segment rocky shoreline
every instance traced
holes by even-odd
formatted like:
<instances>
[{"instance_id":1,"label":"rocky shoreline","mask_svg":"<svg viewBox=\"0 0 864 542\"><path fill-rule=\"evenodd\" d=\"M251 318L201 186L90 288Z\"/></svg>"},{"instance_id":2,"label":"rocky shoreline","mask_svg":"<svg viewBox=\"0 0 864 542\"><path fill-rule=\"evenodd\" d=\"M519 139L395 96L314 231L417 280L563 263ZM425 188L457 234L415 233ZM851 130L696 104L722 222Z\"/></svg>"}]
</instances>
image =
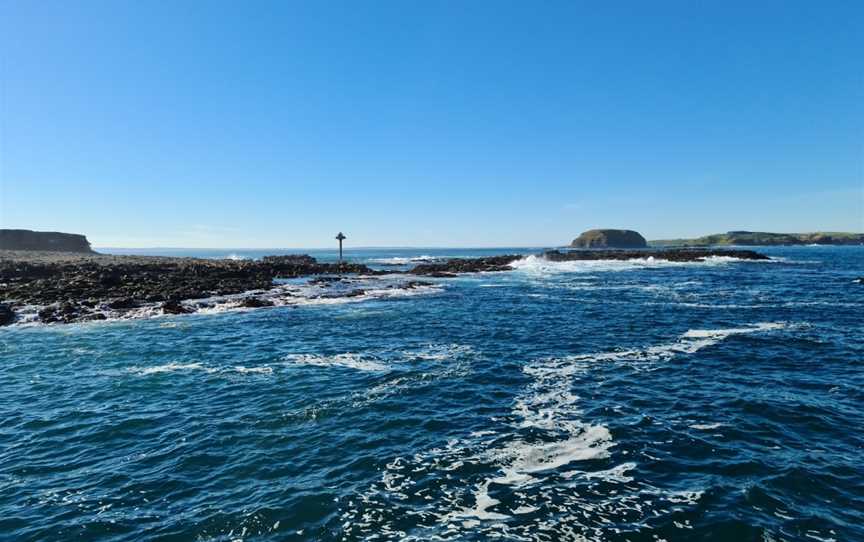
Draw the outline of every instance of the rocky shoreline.
<instances>
[{"instance_id":1,"label":"rocky shoreline","mask_svg":"<svg viewBox=\"0 0 864 542\"><path fill-rule=\"evenodd\" d=\"M274 288L274 279L333 274L356 274L373 275L381 273L364 265L349 263L340 264L318 262L310 256L269 256L257 261L213 260L208 259L131 256L90 255L52 252L4 251L0 253L0 301L6 309L0 311L0 325L11 322L9 314L24 306L41 306L37 316L42 323L69 322L105 319L104 310L127 311L157 302L164 313L175 314L189 312L180 302L186 300L225 296L253 291L265 291ZM244 302L248 307L263 306L265 302L249 296Z\"/></svg>"},{"instance_id":2,"label":"rocky shoreline","mask_svg":"<svg viewBox=\"0 0 864 542\"><path fill-rule=\"evenodd\" d=\"M254 308L291 303L289 298L305 295L307 300L359 298L371 290L412 290L432 286L431 283L409 279L416 276L445 278L467 273L510 271L512 263L526 256L516 254L476 258L455 258L433 263L420 263L403 273L376 270L358 263L322 263L308 255L268 256L258 260L220 260L179 257L123 256L54 252L18 251L0 251L0 326L15 322L22 309L36 307L32 320L44 323L67 323L107 319L106 314L119 317L147 309L147 314L183 314L211 307L213 303L201 300L218 298L234 307ZM699 261L712 257L729 257L746 260L767 260L767 256L748 250L681 249L677 250L593 250L547 251L541 255L548 261L658 259L678 262ZM309 290L301 293L278 284L278 279L316 277L308 282ZM368 283L369 279L381 275L401 275L402 279L383 286Z\"/></svg>"}]
</instances>

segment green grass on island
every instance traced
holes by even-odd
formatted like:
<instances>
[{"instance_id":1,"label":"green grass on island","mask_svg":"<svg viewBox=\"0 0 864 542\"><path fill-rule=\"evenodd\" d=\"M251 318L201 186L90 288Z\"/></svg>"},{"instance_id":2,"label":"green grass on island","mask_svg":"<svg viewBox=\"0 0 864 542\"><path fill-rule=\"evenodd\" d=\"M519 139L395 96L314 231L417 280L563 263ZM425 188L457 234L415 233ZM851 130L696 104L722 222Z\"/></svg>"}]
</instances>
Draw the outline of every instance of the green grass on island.
<instances>
[{"instance_id":1,"label":"green grass on island","mask_svg":"<svg viewBox=\"0 0 864 542\"><path fill-rule=\"evenodd\" d=\"M786 233L752 232L748 231L732 231L722 234L714 234L691 239L649 240L649 246L665 247L678 246L691 246L695 247L710 246L739 245L749 246L758 245L764 246L777 245L859 245L864 244L864 233L836 232Z\"/></svg>"}]
</instances>

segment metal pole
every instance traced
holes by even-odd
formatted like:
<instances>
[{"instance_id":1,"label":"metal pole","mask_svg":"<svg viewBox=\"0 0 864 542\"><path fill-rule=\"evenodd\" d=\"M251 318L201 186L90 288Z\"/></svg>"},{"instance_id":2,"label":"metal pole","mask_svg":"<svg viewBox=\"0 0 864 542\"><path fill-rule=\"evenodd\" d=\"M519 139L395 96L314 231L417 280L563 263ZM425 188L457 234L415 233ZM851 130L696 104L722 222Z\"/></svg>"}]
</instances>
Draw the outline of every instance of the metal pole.
<instances>
[{"instance_id":1,"label":"metal pole","mask_svg":"<svg viewBox=\"0 0 864 542\"><path fill-rule=\"evenodd\" d=\"M342 232L339 232L336 237L339 243L339 262L340 270L343 264L343 240L347 238L346 237Z\"/></svg>"}]
</instances>

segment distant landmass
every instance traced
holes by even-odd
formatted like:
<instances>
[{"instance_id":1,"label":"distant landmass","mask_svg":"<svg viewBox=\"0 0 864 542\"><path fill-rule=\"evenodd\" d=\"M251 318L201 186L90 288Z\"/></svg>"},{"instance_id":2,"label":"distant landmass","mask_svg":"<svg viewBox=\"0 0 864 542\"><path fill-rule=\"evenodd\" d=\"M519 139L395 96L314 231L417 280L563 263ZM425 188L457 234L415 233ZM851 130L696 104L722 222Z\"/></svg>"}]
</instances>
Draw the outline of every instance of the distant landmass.
<instances>
[{"instance_id":1,"label":"distant landmass","mask_svg":"<svg viewBox=\"0 0 864 542\"><path fill-rule=\"evenodd\" d=\"M570 246L576 248L643 248L647 247L647 243L644 237L637 232L632 230L610 229L593 229L584 232L571 242Z\"/></svg>"},{"instance_id":2,"label":"distant landmass","mask_svg":"<svg viewBox=\"0 0 864 542\"><path fill-rule=\"evenodd\" d=\"M864 245L864 233L834 232L790 233L780 233L741 231L730 231L726 233L709 235L692 239L675 239L650 241L651 246L692 246L697 247L730 245L753 246L760 245L764 246L781 245Z\"/></svg>"},{"instance_id":3,"label":"distant landmass","mask_svg":"<svg viewBox=\"0 0 864 542\"><path fill-rule=\"evenodd\" d=\"M55 232L41 232L19 229L0 229L0 250L50 251L56 251L94 254L85 235Z\"/></svg>"}]
</instances>

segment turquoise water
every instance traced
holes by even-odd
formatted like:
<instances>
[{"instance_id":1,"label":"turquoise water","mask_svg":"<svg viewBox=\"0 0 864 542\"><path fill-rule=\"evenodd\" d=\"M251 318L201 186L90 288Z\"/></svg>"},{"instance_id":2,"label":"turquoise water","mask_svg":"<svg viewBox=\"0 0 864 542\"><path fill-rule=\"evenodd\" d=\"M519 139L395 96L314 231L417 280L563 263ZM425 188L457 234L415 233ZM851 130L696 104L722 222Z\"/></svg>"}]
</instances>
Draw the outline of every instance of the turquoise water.
<instances>
[{"instance_id":1,"label":"turquoise water","mask_svg":"<svg viewBox=\"0 0 864 542\"><path fill-rule=\"evenodd\" d=\"M4 540L677 540L864 540L864 436L860 430L864 414L864 287L852 280L864 274L864 249L857 247L760 248L779 260L770 263L715 260L697 264L646 262L572 262L553 264L530 258L511 272L435 280L435 287L396 297L61 326L19 326L0 330L0 538ZM424 256L466 256L514 250L369 250L348 252L350 258L378 265ZM186 252L208 257L257 257L257 251Z\"/></svg>"}]
</instances>

